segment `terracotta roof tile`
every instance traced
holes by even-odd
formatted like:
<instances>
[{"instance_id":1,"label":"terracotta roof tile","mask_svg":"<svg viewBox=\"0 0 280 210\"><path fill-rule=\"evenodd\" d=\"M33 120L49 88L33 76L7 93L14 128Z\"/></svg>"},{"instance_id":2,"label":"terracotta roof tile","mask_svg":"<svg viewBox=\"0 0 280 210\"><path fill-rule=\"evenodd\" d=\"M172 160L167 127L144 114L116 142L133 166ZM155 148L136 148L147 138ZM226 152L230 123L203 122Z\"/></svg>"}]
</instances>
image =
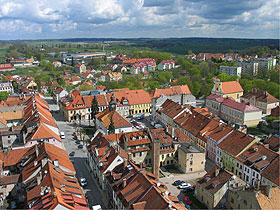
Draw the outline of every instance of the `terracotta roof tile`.
<instances>
[{"instance_id":1,"label":"terracotta roof tile","mask_svg":"<svg viewBox=\"0 0 280 210\"><path fill-rule=\"evenodd\" d=\"M229 81L227 82L222 82L221 86L222 90L223 93L226 94L233 93L242 92L244 91L240 84L238 83L240 82L234 81Z\"/></svg>"}]
</instances>

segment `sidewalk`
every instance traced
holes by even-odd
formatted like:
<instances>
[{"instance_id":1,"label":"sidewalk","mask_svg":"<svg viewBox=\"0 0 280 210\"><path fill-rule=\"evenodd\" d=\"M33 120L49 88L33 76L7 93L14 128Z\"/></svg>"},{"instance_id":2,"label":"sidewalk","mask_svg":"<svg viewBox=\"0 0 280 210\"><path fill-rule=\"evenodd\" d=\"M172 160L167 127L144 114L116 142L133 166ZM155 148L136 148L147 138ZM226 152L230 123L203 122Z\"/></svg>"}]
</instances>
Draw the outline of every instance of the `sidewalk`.
<instances>
[{"instance_id":1,"label":"sidewalk","mask_svg":"<svg viewBox=\"0 0 280 210\"><path fill-rule=\"evenodd\" d=\"M90 174L90 169L87 163L88 162L84 162L85 165L87 170L88 170L89 173L92 179L98 187L97 189L102 198L101 201L102 206L104 206L106 210L107 208L108 210L108 199L107 201L106 196L103 190L101 190L98 183L97 183L95 178L92 174L91 172Z\"/></svg>"}]
</instances>

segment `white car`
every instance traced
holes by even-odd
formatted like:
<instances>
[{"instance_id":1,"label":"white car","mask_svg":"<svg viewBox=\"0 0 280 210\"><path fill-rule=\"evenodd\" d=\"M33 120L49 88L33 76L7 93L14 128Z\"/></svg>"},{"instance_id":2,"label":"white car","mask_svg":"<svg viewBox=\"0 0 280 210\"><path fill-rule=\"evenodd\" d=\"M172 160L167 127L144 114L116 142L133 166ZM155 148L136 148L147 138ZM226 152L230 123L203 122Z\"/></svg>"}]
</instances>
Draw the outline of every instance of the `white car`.
<instances>
[{"instance_id":1,"label":"white car","mask_svg":"<svg viewBox=\"0 0 280 210\"><path fill-rule=\"evenodd\" d=\"M65 134L66 133L62 132L60 134L61 139L65 139Z\"/></svg>"},{"instance_id":2,"label":"white car","mask_svg":"<svg viewBox=\"0 0 280 210\"><path fill-rule=\"evenodd\" d=\"M193 186L189 183L185 183L185 182L181 184L178 186L180 189L189 188L187 187L191 187Z\"/></svg>"},{"instance_id":3,"label":"white car","mask_svg":"<svg viewBox=\"0 0 280 210\"><path fill-rule=\"evenodd\" d=\"M100 205L96 205L91 207L93 208L91 209L96 210L102 210L101 206Z\"/></svg>"},{"instance_id":4,"label":"white car","mask_svg":"<svg viewBox=\"0 0 280 210\"><path fill-rule=\"evenodd\" d=\"M156 124L153 126L157 129L158 128L162 128L164 127L160 124Z\"/></svg>"},{"instance_id":5,"label":"white car","mask_svg":"<svg viewBox=\"0 0 280 210\"><path fill-rule=\"evenodd\" d=\"M87 186L87 182L86 178L80 178L80 183L82 187Z\"/></svg>"}]
</instances>

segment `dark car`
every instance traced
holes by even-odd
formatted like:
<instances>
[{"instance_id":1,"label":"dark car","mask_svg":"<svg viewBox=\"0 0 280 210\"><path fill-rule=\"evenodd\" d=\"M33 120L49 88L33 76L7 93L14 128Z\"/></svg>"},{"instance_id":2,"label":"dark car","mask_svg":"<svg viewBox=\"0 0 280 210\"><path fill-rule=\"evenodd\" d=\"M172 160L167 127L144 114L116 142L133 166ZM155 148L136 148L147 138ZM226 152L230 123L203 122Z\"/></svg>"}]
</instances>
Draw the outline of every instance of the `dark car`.
<instances>
[{"instance_id":1,"label":"dark car","mask_svg":"<svg viewBox=\"0 0 280 210\"><path fill-rule=\"evenodd\" d=\"M83 145L81 144L77 147L80 149L84 148L83 147Z\"/></svg>"},{"instance_id":2,"label":"dark car","mask_svg":"<svg viewBox=\"0 0 280 210\"><path fill-rule=\"evenodd\" d=\"M74 136L73 139L76 140L79 138L76 136Z\"/></svg>"},{"instance_id":3,"label":"dark car","mask_svg":"<svg viewBox=\"0 0 280 210\"><path fill-rule=\"evenodd\" d=\"M68 155L70 156L74 156L75 155L75 151L73 151Z\"/></svg>"},{"instance_id":4,"label":"dark car","mask_svg":"<svg viewBox=\"0 0 280 210\"><path fill-rule=\"evenodd\" d=\"M192 192L196 189L193 187L187 187L183 189L183 192Z\"/></svg>"},{"instance_id":5,"label":"dark car","mask_svg":"<svg viewBox=\"0 0 280 210\"><path fill-rule=\"evenodd\" d=\"M75 142L76 144L80 144L80 140L76 140Z\"/></svg>"},{"instance_id":6,"label":"dark car","mask_svg":"<svg viewBox=\"0 0 280 210\"><path fill-rule=\"evenodd\" d=\"M177 186L183 183L184 182L180 180L176 180L173 184Z\"/></svg>"}]
</instances>

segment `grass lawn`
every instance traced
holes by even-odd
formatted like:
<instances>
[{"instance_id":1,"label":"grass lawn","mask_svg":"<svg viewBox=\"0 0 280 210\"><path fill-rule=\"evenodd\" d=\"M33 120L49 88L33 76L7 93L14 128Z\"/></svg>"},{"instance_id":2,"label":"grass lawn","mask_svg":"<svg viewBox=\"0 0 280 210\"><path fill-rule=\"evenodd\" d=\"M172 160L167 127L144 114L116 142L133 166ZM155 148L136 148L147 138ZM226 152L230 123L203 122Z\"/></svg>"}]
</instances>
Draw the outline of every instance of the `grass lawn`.
<instances>
[{"instance_id":1,"label":"grass lawn","mask_svg":"<svg viewBox=\"0 0 280 210\"><path fill-rule=\"evenodd\" d=\"M256 136L261 137L264 135L266 135L270 134L257 127L248 127L248 133Z\"/></svg>"},{"instance_id":2,"label":"grass lawn","mask_svg":"<svg viewBox=\"0 0 280 210\"><path fill-rule=\"evenodd\" d=\"M192 201L194 203L191 205L195 206L196 209L208 209L207 207L196 198L194 192L187 192L189 193L184 193L185 195L189 197Z\"/></svg>"}]
</instances>

